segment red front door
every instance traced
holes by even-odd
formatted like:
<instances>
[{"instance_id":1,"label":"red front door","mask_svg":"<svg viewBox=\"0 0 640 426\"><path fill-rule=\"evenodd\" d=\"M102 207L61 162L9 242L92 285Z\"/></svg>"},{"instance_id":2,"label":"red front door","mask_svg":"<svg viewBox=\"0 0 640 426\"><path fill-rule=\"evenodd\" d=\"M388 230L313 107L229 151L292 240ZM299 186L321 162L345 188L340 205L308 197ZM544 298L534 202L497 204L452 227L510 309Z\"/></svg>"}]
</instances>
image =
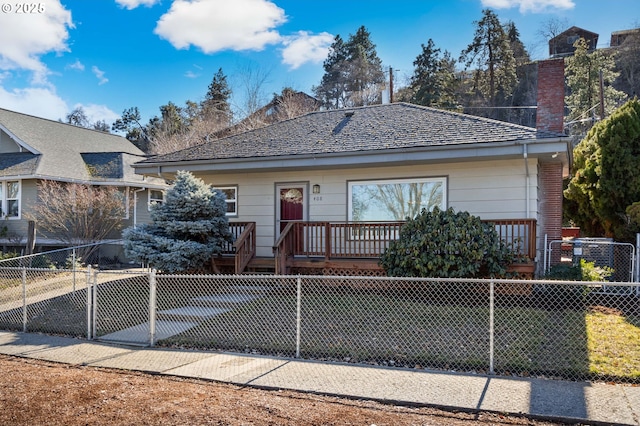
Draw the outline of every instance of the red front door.
<instances>
[{"instance_id":1,"label":"red front door","mask_svg":"<svg viewBox=\"0 0 640 426\"><path fill-rule=\"evenodd\" d=\"M293 187L279 187L279 232L282 232L286 226L291 221L300 221L304 219L304 187L298 186Z\"/></svg>"}]
</instances>

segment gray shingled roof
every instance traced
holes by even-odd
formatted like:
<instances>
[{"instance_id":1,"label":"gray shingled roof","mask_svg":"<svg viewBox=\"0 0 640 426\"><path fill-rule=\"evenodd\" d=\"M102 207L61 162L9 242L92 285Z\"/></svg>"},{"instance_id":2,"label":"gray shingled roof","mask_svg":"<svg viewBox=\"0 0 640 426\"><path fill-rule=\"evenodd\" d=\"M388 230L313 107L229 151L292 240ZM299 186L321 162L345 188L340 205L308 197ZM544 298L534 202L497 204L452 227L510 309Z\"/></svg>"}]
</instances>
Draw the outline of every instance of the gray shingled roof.
<instances>
[{"instance_id":1,"label":"gray shingled roof","mask_svg":"<svg viewBox=\"0 0 640 426\"><path fill-rule=\"evenodd\" d=\"M150 158L137 164L146 164L196 161L304 155L334 154L399 149L517 141L531 141L543 138L557 138L565 135L553 132L540 132L535 129L489 119L403 103L390 104L348 109L313 112L296 118L180 151Z\"/></svg>"},{"instance_id":2,"label":"gray shingled roof","mask_svg":"<svg viewBox=\"0 0 640 426\"><path fill-rule=\"evenodd\" d=\"M145 158L145 154L124 137L83 128L7 110L0 108L0 129L4 128L12 135L28 150L21 153L0 153L0 176L35 176L48 178L83 181L107 180L128 183L142 182L142 176L135 174L131 164ZM106 165L113 166L115 164L119 167L119 171L105 169Z\"/></svg>"}]
</instances>

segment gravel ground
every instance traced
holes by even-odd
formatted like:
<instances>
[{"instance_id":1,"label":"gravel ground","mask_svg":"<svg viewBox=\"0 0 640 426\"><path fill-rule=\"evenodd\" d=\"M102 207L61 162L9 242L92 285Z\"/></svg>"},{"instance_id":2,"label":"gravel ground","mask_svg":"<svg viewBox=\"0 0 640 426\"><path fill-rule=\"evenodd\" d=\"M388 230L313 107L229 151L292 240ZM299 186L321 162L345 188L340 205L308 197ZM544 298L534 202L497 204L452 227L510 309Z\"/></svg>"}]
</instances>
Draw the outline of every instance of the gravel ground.
<instances>
[{"instance_id":1,"label":"gravel ground","mask_svg":"<svg viewBox=\"0 0 640 426\"><path fill-rule=\"evenodd\" d=\"M487 412L473 413L446 411L434 408L398 406L363 400L355 400L286 391L270 391L205 381L90 367L74 366L0 355L0 424L7 425L229 425L461 425L553 425L562 424Z\"/></svg>"}]
</instances>

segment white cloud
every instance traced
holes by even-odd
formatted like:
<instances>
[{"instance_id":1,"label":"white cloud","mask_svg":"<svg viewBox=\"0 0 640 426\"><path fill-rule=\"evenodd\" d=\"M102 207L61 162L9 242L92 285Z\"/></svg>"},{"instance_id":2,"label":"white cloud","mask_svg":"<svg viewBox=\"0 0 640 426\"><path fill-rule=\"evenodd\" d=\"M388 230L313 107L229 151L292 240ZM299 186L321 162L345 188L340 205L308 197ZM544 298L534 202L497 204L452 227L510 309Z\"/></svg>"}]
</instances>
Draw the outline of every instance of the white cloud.
<instances>
[{"instance_id":1,"label":"white cloud","mask_svg":"<svg viewBox=\"0 0 640 426\"><path fill-rule=\"evenodd\" d=\"M47 67L40 61L39 56L51 52L61 52L68 51L67 40L69 35L67 29L73 27L71 12L61 5L59 0L51 0L46 2L46 9L44 13L25 14L13 13L0 13L0 70L19 69L26 69L34 72L33 79L37 84L46 81Z\"/></svg>"},{"instance_id":2,"label":"white cloud","mask_svg":"<svg viewBox=\"0 0 640 426\"><path fill-rule=\"evenodd\" d=\"M98 78L99 82L98 84L101 85L106 84L109 80L104 76L105 72L101 70L96 66L92 66L92 71L97 78Z\"/></svg>"},{"instance_id":3,"label":"white cloud","mask_svg":"<svg viewBox=\"0 0 640 426\"><path fill-rule=\"evenodd\" d=\"M89 104L85 105L81 104L76 104L73 109L80 107L83 109L90 123L94 123L98 121L104 121L111 124L121 116L104 105Z\"/></svg>"},{"instance_id":4,"label":"white cloud","mask_svg":"<svg viewBox=\"0 0 640 426\"><path fill-rule=\"evenodd\" d=\"M334 36L325 32L315 35L309 33L305 31L300 31L294 36L286 37L282 40L285 47L282 52L283 59L283 63L289 65L291 69L295 69L307 62L319 63L326 59L330 46L334 40Z\"/></svg>"},{"instance_id":5,"label":"white cloud","mask_svg":"<svg viewBox=\"0 0 640 426\"><path fill-rule=\"evenodd\" d=\"M136 8L141 5L143 5L149 7L153 6L155 4L160 2L160 0L115 0L117 4L126 9L131 10Z\"/></svg>"},{"instance_id":6,"label":"white cloud","mask_svg":"<svg viewBox=\"0 0 640 426\"><path fill-rule=\"evenodd\" d=\"M68 65L67 68L79 71L84 71L85 67L79 60L77 60L73 63Z\"/></svg>"},{"instance_id":7,"label":"white cloud","mask_svg":"<svg viewBox=\"0 0 640 426\"><path fill-rule=\"evenodd\" d=\"M188 70L190 71L185 72L184 76L187 78L189 78L194 79L199 77L201 75L193 72L194 71Z\"/></svg>"},{"instance_id":8,"label":"white cloud","mask_svg":"<svg viewBox=\"0 0 640 426\"><path fill-rule=\"evenodd\" d=\"M56 93L49 89L45 88L35 88L15 89L9 92L0 86L0 105L7 109L53 120L64 119L69 110L66 104Z\"/></svg>"},{"instance_id":9,"label":"white cloud","mask_svg":"<svg viewBox=\"0 0 640 426\"><path fill-rule=\"evenodd\" d=\"M212 53L224 50L262 50L266 45L280 42L281 38L278 32L273 29L286 21L284 10L267 0L174 0L170 10L160 18L154 31L157 35L167 40L175 47L179 49L187 49L192 45L207 53Z\"/></svg>"},{"instance_id":10,"label":"white cloud","mask_svg":"<svg viewBox=\"0 0 640 426\"><path fill-rule=\"evenodd\" d=\"M498 9L505 9L518 7L521 13L531 12L535 13L545 11L549 9L573 9L575 6L574 0L481 0L483 7L490 7Z\"/></svg>"}]
</instances>

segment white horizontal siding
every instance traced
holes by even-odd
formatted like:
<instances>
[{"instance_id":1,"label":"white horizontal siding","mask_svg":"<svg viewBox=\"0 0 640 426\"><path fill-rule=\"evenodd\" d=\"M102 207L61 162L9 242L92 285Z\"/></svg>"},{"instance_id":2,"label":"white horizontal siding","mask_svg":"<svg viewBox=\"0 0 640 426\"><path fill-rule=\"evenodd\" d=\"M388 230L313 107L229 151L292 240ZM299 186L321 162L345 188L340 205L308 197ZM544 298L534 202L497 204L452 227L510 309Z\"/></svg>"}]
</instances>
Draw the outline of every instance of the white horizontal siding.
<instances>
[{"instance_id":1,"label":"white horizontal siding","mask_svg":"<svg viewBox=\"0 0 640 426\"><path fill-rule=\"evenodd\" d=\"M319 170L310 171L225 174L220 177L204 174L197 175L206 182L216 186L238 185L238 217L231 220L256 222L258 256L271 256L275 235L275 189L277 183L304 182L308 184L306 198L308 219L314 221L346 221L348 208L347 198L348 182L359 180L436 177L447 176L447 192L448 206L458 211L467 211L484 219L507 219L526 218L525 162L521 159L495 161L474 162L370 168ZM530 217L537 218L537 169L535 159L529 159L529 201ZM320 185L320 194L311 194L314 183Z\"/></svg>"}]
</instances>

